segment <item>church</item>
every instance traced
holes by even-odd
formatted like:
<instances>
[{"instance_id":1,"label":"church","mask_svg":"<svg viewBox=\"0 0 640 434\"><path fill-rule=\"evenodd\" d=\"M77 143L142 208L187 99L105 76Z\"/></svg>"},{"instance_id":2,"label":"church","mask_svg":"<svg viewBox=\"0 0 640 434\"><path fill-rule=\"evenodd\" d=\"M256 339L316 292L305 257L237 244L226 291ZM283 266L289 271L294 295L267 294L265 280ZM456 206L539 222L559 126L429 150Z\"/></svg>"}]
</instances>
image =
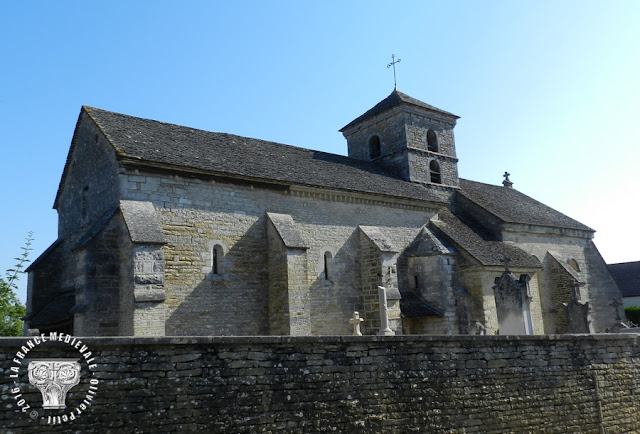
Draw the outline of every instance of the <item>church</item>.
<instances>
[{"instance_id":1,"label":"church","mask_svg":"<svg viewBox=\"0 0 640 434\"><path fill-rule=\"evenodd\" d=\"M454 130L458 117L396 90L340 130L347 142L348 157L229 134L209 132L82 106L54 203L59 219L58 239L28 268L29 278L25 330L56 331L82 336L166 336L351 335L356 311L361 319L361 332L366 335L381 334L385 321L393 334L495 334L508 335L610 332L617 329L622 309L621 294L593 242L594 230L516 190L506 173L502 185L492 185L459 178Z\"/></svg>"}]
</instances>

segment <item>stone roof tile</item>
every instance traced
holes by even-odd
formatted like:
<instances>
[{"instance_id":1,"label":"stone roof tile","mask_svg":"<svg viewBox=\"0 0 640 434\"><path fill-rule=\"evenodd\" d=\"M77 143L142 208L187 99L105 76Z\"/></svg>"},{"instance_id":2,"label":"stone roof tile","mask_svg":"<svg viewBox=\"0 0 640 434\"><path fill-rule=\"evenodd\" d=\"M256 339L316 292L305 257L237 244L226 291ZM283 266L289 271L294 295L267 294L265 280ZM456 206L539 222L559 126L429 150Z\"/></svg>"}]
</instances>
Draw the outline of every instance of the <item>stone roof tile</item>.
<instances>
[{"instance_id":1,"label":"stone roof tile","mask_svg":"<svg viewBox=\"0 0 640 434\"><path fill-rule=\"evenodd\" d=\"M562 255L555 251L549 250L548 253L566 273L570 275L577 283L583 285L587 283L585 279L580 276L570 265L563 260Z\"/></svg>"},{"instance_id":2,"label":"stone roof tile","mask_svg":"<svg viewBox=\"0 0 640 434\"><path fill-rule=\"evenodd\" d=\"M338 131L342 131L341 132L358 123L403 103L412 105L436 112L451 118L458 119L459 117L453 114L437 108L407 95L395 89L389 96L388 96L362 115L358 117Z\"/></svg>"},{"instance_id":3,"label":"stone roof tile","mask_svg":"<svg viewBox=\"0 0 640 434\"><path fill-rule=\"evenodd\" d=\"M360 225L359 227L362 231L377 248L382 252L387 252L396 253L399 251L387 237L379 227L372 226L368 226Z\"/></svg>"},{"instance_id":4,"label":"stone roof tile","mask_svg":"<svg viewBox=\"0 0 640 434\"><path fill-rule=\"evenodd\" d=\"M132 242L143 244L166 244L166 238L163 232L161 224L152 202L140 201L120 200L120 208Z\"/></svg>"},{"instance_id":5,"label":"stone roof tile","mask_svg":"<svg viewBox=\"0 0 640 434\"><path fill-rule=\"evenodd\" d=\"M416 294L412 291L406 290L401 292L402 297L400 301L400 307L402 316L408 318L426 317L435 316L442 316L442 313L430 306Z\"/></svg>"},{"instance_id":6,"label":"stone roof tile","mask_svg":"<svg viewBox=\"0 0 640 434\"><path fill-rule=\"evenodd\" d=\"M468 180L460 179L461 194L473 202L480 206L506 223L511 223L571 229L594 232L591 228L512 188L487 184Z\"/></svg>"},{"instance_id":7,"label":"stone roof tile","mask_svg":"<svg viewBox=\"0 0 640 434\"><path fill-rule=\"evenodd\" d=\"M55 324L67 320L72 317L71 310L75 303L75 294L72 292L67 292L63 294L59 294L39 312L31 318L30 325L34 327L38 326Z\"/></svg>"},{"instance_id":8,"label":"stone roof tile","mask_svg":"<svg viewBox=\"0 0 640 434\"><path fill-rule=\"evenodd\" d=\"M308 243L304 241L302 234L290 215L286 214L271 213L267 213L267 217L271 222L276 230L282 241L287 248L300 249L309 249Z\"/></svg>"},{"instance_id":9,"label":"stone roof tile","mask_svg":"<svg viewBox=\"0 0 640 434\"><path fill-rule=\"evenodd\" d=\"M640 296L640 261L634 261L636 262L631 262L612 264L608 264L607 266L611 275L617 283L623 297L629 297Z\"/></svg>"},{"instance_id":10,"label":"stone roof tile","mask_svg":"<svg viewBox=\"0 0 640 434\"><path fill-rule=\"evenodd\" d=\"M168 166L174 169L189 169L211 174L279 184L287 186L296 184L347 191L379 194L388 196L444 203L441 194L426 186L404 181L397 175L373 163L356 160L349 157L223 133L215 133L121 114L84 106L83 108L101 129L116 150L120 159L155 165Z\"/></svg>"},{"instance_id":11,"label":"stone roof tile","mask_svg":"<svg viewBox=\"0 0 640 434\"><path fill-rule=\"evenodd\" d=\"M465 251L485 266L504 266L503 260L507 256L511 261L509 265L513 267L536 268L541 268L540 262L535 258L513 244L496 240L486 239L476 233L448 210L443 210L438 213L437 218L432 219L429 223L448 239L461 249Z\"/></svg>"},{"instance_id":12,"label":"stone roof tile","mask_svg":"<svg viewBox=\"0 0 640 434\"><path fill-rule=\"evenodd\" d=\"M404 252L404 255L409 256L423 256L455 254L456 253L454 249L442 242L430 228L424 226L418 235L407 247Z\"/></svg>"}]
</instances>

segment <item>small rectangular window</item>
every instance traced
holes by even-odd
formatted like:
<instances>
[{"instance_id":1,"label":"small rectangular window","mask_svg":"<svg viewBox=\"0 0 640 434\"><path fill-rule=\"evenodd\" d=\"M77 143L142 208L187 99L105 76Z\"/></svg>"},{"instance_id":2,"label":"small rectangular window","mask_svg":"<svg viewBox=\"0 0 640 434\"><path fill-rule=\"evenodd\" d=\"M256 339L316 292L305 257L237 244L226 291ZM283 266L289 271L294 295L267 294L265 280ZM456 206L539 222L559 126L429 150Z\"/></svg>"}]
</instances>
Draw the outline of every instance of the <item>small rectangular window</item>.
<instances>
[{"instance_id":1,"label":"small rectangular window","mask_svg":"<svg viewBox=\"0 0 640 434\"><path fill-rule=\"evenodd\" d=\"M87 186L83 188L81 196L81 216L84 222L87 218L89 205L88 207L89 195L89 187Z\"/></svg>"}]
</instances>

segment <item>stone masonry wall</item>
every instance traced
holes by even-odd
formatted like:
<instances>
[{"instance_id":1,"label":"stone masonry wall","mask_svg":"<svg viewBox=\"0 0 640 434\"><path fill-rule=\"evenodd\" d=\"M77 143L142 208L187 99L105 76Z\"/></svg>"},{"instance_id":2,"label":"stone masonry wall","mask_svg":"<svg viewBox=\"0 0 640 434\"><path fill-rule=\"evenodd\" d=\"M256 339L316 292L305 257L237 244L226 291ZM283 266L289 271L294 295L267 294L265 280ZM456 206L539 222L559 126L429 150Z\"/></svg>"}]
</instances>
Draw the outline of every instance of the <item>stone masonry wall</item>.
<instances>
[{"instance_id":1,"label":"stone masonry wall","mask_svg":"<svg viewBox=\"0 0 640 434\"><path fill-rule=\"evenodd\" d=\"M112 336L120 334L120 279L119 275L121 264L119 245L122 238L122 222L118 219L112 219L106 227L85 247L77 252L77 270L75 286L75 294L76 304L81 306L81 310L74 317L74 329L76 334L99 336Z\"/></svg>"},{"instance_id":2,"label":"stone masonry wall","mask_svg":"<svg viewBox=\"0 0 640 434\"><path fill-rule=\"evenodd\" d=\"M574 289L572 285L575 284L575 280L567 273L554 261L549 261L550 272L552 285L554 308L556 312L556 333L568 333L568 321L564 306L564 304L569 304L573 298Z\"/></svg>"},{"instance_id":3,"label":"stone masonry wall","mask_svg":"<svg viewBox=\"0 0 640 434\"><path fill-rule=\"evenodd\" d=\"M268 235L269 251L268 255L269 277L269 332L273 335L288 335L297 336L310 335L311 325L309 303L309 289L307 285L307 266L306 249L300 248L290 248L285 245L272 224L268 224Z\"/></svg>"},{"instance_id":4,"label":"stone masonry wall","mask_svg":"<svg viewBox=\"0 0 640 434\"><path fill-rule=\"evenodd\" d=\"M96 285L103 285L104 288L88 287L76 295L76 302L81 305L84 299L93 299L102 303L100 317L87 327L86 333L93 333L97 335L118 333L117 314L113 314L113 309L117 309L117 303L112 303L117 297L117 290L109 273L118 267L119 260L113 258L118 252L107 251L111 242L107 238L115 236L108 233L95 249L79 253L75 252L87 231L93 232L118 206L119 194L117 181L119 168L115 158L115 151L101 131L83 111L80 116L66 163L66 175L61 182L61 187L54 206L58 212L58 239L62 241L45 261L35 265L31 273L29 294L28 313L38 313L41 308L53 300L54 295L60 291L72 291L84 283L85 278L92 278ZM88 264L92 259L97 261L96 265Z\"/></svg>"},{"instance_id":5,"label":"stone masonry wall","mask_svg":"<svg viewBox=\"0 0 640 434\"><path fill-rule=\"evenodd\" d=\"M268 235L269 251L268 256L269 278L269 299L268 303L269 313L269 333L273 335L290 335L290 313L288 295L288 266L286 258L287 254L286 248L277 234L273 226L268 224Z\"/></svg>"},{"instance_id":6,"label":"stone masonry wall","mask_svg":"<svg viewBox=\"0 0 640 434\"><path fill-rule=\"evenodd\" d=\"M98 365L90 371L83 358L81 382L67 393L67 410L43 410L41 393L28 383L27 359L78 356L78 349L61 342L41 344L30 350L20 365L17 379L10 378L17 354L28 338L0 338L1 411L0 424L6 433L59 432L189 432L199 430L224 433L284 432L467 432L570 432L574 433L637 432L640 425L640 351L637 335L623 335L569 335L513 337L496 336L282 337L82 338ZM42 416L62 414L76 408L88 394L90 377L99 380L90 406L75 420L51 427ZM21 398L32 407L23 413L17 405ZM11 392L19 387L21 396Z\"/></svg>"},{"instance_id":7,"label":"stone masonry wall","mask_svg":"<svg viewBox=\"0 0 640 434\"><path fill-rule=\"evenodd\" d=\"M429 164L432 160L436 160L440 166L440 170L442 177L442 184L457 187L458 183L457 162L453 129L456 122L430 112L426 115L422 110L408 107L395 107L394 109L367 120L361 125L352 127L343 133L348 142L348 155L352 158L370 161L369 139L376 134L381 139L381 158L374 160L394 171L404 179L418 182L431 183ZM438 152L429 151L427 145L427 132L430 128L437 134Z\"/></svg>"},{"instance_id":8,"label":"stone masonry wall","mask_svg":"<svg viewBox=\"0 0 640 434\"><path fill-rule=\"evenodd\" d=\"M455 297L456 288L461 286L457 280L457 273L454 255L434 255L430 256L411 257L407 258L410 287L425 300L427 304L443 314L437 321L431 319L425 322L424 326L420 331L425 334L443 334L448 335L461 333L458 318L459 312L457 308L457 301L463 302ZM464 327L466 332L466 321Z\"/></svg>"},{"instance_id":9,"label":"stone masonry wall","mask_svg":"<svg viewBox=\"0 0 640 434\"><path fill-rule=\"evenodd\" d=\"M61 184L61 189L57 198L57 207L59 219L58 238L70 237L92 224L106 212L116 208L118 204L118 184L117 179L119 168L115 158L115 151L102 132L90 119L86 113L82 113L72 142L72 146L67 160L66 175Z\"/></svg>"},{"instance_id":10,"label":"stone masonry wall","mask_svg":"<svg viewBox=\"0 0 640 434\"><path fill-rule=\"evenodd\" d=\"M621 295L614 280L610 275L604 261L591 240L574 236L566 236L559 234L534 233L535 227L529 232L504 231L504 241L514 241L519 247L543 261L548 251L554 251L561 258L568 263L571 258L575 260L581 270L577 272L587 283L581 290L583 298L588 300L593 311L592 318L594 330L600 332L616 327L615 309L609 305L616 299L621 304ZM546 288L554 288L548 268L541 272L541 287ZM556 309L552 306L543 306L543 313L548 314L549 309ZM544 301L554 300L548 294L544 294ZM548 329L546 333L556 333L556 329Z\"/></svg>"},{"instance_id":11,"label":"stone masonry wall","mask_svg":"<svg viewBox=\"0 0 640 434\"><path fill-rule=\"evenodd\" d=\"M63 286L63 280L60 271L63 267L64 261L64 246L60 243L56 243L47 254L47 260L38 263L36 267L29 271L29 289L27 292L27 312L39 312L52 300L55 295ZM34 288L38 288L39 291L38 296L34 297Z\"/></svg>"},{"instance_id":12,"label":"stone masonry wall","mask_svg":"<svg viewBox=\"0 0 640 434\"><path fill-rule=\"evenodd\" d=\"M478 268L470 268L462 271L461 278L463 285L469 292L469 296L467 299L469 310L469 321L478 321L484 325L488 334L494 334L499 333L499 326L496 308L496 302L493 287L495 284L495 278L505 271L495 267L490 269ZM532 331L534 335L545 333L541 307L541 295L539 291L538 277L537 273L530 274L525 270L513 268L510 271L515 275L527 274L530 276L529 287L532 299L527 303L531 319Z\"/></svg>"},{"instance_id":13,"label":"stone masonry wall","mask_svg":"<svg viewBox=\"0 0 640 434\"><path fill-rule=\"evenodd\" d=\"M396 107L388 113L381 114L374 118L369 120L362 127L349 129L342 134L347 138L348 156L357 159L367 161L371 160L369 149L369 140L373 135L377 135L381 141L381 156L399 152L406 147L406 138L404 128L404 115L400 107Z\"/></svg>"},{"instance_id":14,"label":"stone masonry wall","mask_svg":"<svg viewBox=\"0 0 640 434\"><path fill-rule=\"evenodd\" d=\"M121 185L125 199L153 202L168 242L164 249L166 263L165 274L167 335L269 335L268 304L269 282L267 212L290 214L303 239L309 246L306 256L306 284L309 289L311 335L348 334L351 328L348 321L354 310L363 312L358 233L358 225L377 226L396 247L403 250L416 237L420 229L434 213L427 208L406 205L392 199L383 204L358 198L270 189L249 185L235 185L222 182L176 177L171 178L139 172L139 174L122 174ZM211 275L210 260L211 243L224 246L223 269L217 277ZM333 275L328 283L323 276L323 259L326 252L331 253Z\"/></svg>"}]
</instances>

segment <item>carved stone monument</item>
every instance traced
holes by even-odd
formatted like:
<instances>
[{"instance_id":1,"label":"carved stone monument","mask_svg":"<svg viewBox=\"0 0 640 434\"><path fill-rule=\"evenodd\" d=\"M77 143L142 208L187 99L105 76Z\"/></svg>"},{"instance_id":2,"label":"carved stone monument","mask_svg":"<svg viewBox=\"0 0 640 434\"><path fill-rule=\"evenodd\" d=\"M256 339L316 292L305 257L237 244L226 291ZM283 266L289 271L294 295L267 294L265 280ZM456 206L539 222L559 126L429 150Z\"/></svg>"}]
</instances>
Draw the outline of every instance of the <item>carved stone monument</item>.
<instances>
[{"instance_id":1,"label":"carved stone monument","mask_svg":"<svg viewBox=\"0 0 640 434\"><path fill-rule=\"evenodd\" d=\"M67 392L80 382L80 365L76 359L43 359L31 361L28 366L29 382L35 386L41 391L44 409L62 409L66 408L65 400Z\"/></svg>"},{"instance_id":2,"label":"carved stone monument","mask_svg":"<svg viewBox=\"0 0 640 434\"><path fill-rule=\"evenodd\" d=\"M385 336L392 336L396 334L389 327L388 310L386 292L386 287L378 286L379 303L380 309L380 313L381 327L377 334Z\"/></svg>"},{"instance_id":3,"label":"carved stone monument","mask_svg":"<svg viewBox=\"0 0 640 434\"><path fill-rule=\"evenodd\" d=\"M499 325L499 334L504 335L521 335L532 334L532 329L529 308L528 304L531 298L528 283L531 278L527 275L521 275L519 279L516 279L509 269L510 258L505 258L503 262L505 263L505 270L501 276L496 278L493 286L496 308L497 317Z\"/></svg>"},{"instance_id":4,"label":"carved stone monument","mask_svg":"<svg viewBox=\"0 0 640 434\"><path fill-rule=\"evenodd\" d=\"M592 333L591 320L590 321L589 311L590 307L588 302L580 301L579 285L574 285L574 291L572 299L570 303L564 303L564 307L567 320L567 333L574 334Z\"/></svg>"}]
</instances>

